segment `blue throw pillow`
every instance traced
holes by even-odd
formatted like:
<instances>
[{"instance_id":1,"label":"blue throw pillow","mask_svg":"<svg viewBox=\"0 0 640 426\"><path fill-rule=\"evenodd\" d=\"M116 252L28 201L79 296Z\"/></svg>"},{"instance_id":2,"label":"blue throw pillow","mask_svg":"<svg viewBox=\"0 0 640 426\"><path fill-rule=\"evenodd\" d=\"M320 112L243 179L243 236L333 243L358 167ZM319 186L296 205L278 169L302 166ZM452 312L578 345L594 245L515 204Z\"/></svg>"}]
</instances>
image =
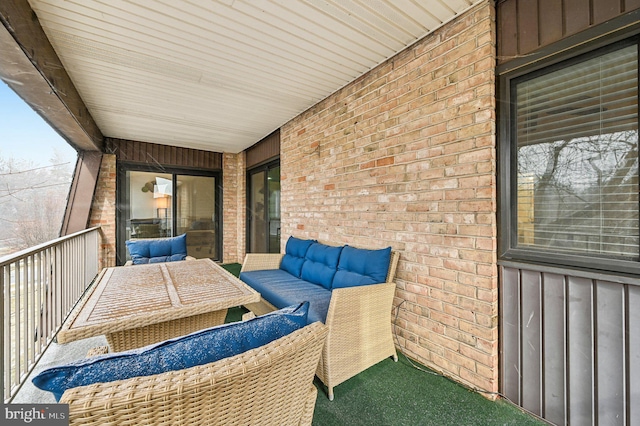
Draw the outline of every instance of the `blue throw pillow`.
<instances>
[{"instance_id":1,"label":"blue throw pillow","mask_svg":"<svg viewBox=\"0 0 640 426\"><path fill-rule=\"evenodd\" d=\"M290 236L286 243L285 254L280 264L280 268L297 278L301 278L301 271L305 256L310 246L317 241L313 240L305 240Z\"/></svg>"},{"instance_id":2,"label":"blue throw pillow","mask_svg":"<svg viewBox=\"0 0 640 426\"><path fill-rule=\"evenodd\" d=\"M249 320L225 324L134 350L84 359L70 364L54 367L43 371L33 378L34 385L43 390L52 392L58 402L67 389L96 383L127 379L132 377L153 375L210 363L225 358L233 356L264 345L303 327L307 324L308 302L292 306Z\"/></svg>"},{"instance_id":3,"label":"blue throw pillow","mask_svg":"<svg viewBox=\"0 0 640 426\"><path fill-rule=\"evenodd\" d=\"M338 263L343 246L336 247L326 245L319 243L313 243L310 247L306 255L305 260L302 266L301 277L304 280L316 284L321 285L326 288L330 289L335 274L337 270Z\"/></svg>"},{"instance_id":4,"label":"blue throw pillow","mask_svg":"<svg viewBox=\"0 0 640 426\"><path fill-rule=\"evenodd\" d=\"M130 254L133 264L142 264L163 262L184 260L187 254L186 237L186 233L175 237L165 238L144 239L132 241L128 240L125 243Z\"/></svg>"},{"instance_id":5,"label":"blue throw pillow","mask_svg":"<svg viewBox=\"0 0 640 426\"><path fill-rule=\"evenodd\" d=\"M333 279L332 288L340 288L379 283L385 282L389 267L391 252L391 247L378 250L368 250L345 246L341 254L338 269Z\"/></svg>"}]
</instances>

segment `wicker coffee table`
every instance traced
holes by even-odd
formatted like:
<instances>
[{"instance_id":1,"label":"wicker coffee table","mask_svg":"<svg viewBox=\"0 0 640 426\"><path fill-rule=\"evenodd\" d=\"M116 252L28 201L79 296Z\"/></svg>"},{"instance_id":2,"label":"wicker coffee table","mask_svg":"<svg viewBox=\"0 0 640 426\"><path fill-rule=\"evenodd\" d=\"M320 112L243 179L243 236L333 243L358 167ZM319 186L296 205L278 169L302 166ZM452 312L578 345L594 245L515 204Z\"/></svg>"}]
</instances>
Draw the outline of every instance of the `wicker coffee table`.
<instances>
[{"instance_id":1,"label":"wicker coffee table","mask_svg":"<svg viewBox=\"0 0 640 426\"><path fill-rule=\"evenodd\" d=\"M260 295L210 259L194 260L107 268L102 271L91 289L70 315L58 335L58 343L65 343L85 338L105 334L111 351L117 352L140 347L224 323L228 308L260 301Z\"/></svg>"}]
</instances>

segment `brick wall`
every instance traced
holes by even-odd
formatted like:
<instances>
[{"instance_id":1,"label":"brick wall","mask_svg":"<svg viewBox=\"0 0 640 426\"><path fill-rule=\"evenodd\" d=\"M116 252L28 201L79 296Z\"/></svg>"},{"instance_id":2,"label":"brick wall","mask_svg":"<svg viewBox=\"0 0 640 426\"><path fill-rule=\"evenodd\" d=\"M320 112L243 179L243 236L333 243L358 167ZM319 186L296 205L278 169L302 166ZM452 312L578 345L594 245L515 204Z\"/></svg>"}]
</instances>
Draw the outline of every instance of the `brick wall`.
<instances>
[{"instance_id":1,"label":"brick wall","mask_svg":"<svg viewBox=\"0 0 640 426\"><path fill-rule=\"evenodd\" d=\"M109 154L103 154L99 174L90 214L89 223L89 227L101 226L101 232L102 236L101 245L100 268L116 266L116 235L115 220L116 210L115 206L116 202L116 156Z\"/></svg>"},{"instance_id":2,"label":"brick wall","mask_svg":"<svg viewBox=\"0 0 640 426\"><path fill-rule=\"evenodd\" d=\"M411 357L469 386L497 392L498 361L496 236L495 141L495 18L492 2L485 2L446 25L289 122L281 130L282 240L284 245L289 235L370 248L390 246L401 252L395 305L400 307L398 336L401 350Z\"/></svg>"},{"instance_id":3,"label":"brick wall","mask_svg":"<svg viewBox=\"0 0 640 426\"><path fill-rule=\"evenodd\" d=\"M246 200L245 153L236 154L224 153L223 158L223 258L223 263L237 262L241 264L244 257L245 243L245 204Z\"/></svg>"}]
</instances>

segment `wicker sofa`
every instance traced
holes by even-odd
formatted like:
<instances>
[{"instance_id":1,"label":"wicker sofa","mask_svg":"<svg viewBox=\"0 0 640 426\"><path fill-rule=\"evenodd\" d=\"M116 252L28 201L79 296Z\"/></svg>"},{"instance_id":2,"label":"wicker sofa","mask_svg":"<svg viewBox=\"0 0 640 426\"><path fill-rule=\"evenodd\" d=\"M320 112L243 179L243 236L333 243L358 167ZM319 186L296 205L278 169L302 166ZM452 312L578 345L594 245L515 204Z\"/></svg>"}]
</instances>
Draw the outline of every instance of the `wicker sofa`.
<instances>
[{"instance_id":1,"label":"wicker sofa","mask_svg":"<svg viewBox=\"0 0 640 426\"><path fill-rule=\"evenodd\" d=\"M340 288L317 288L322 286L307 283L288 276L288 272L281 270L281 265L287 261L291 238L287 243L287 252L283 254L246 254L239 277L262 295L260 302L244 306L256 315L262 315L280 308L286 304L310 301L309 321L323 321L328 328L329 332L316 373L318 377L326 386L329 399L334 400L334 387L388 357L398 361L392 335L391 311L396 286L393 281L397 265L399 253L389 250L387 275L379 283L365 284L361 283ZM305 285L302 291L291 291L291 286ZM328 267L339 269L335 264ZM326 291L328 299L322 294ZM310 260L303 258L303 262Z\"/></svg>"},{"instance_id":2,"label":"wicker sofa","mask_svg":"<svg viewBox=\"0 0 640 426\"><path fill-rule=\"evenodd\" d=\"M328 330L323 324L317 322L308 325L274 341L243 353L207 364L154 375L77 387L66 390L59 402L69 405L70 425L185 425L311 425L318 390L313 384L314 373Z\"/></svg>"}]
</instances>

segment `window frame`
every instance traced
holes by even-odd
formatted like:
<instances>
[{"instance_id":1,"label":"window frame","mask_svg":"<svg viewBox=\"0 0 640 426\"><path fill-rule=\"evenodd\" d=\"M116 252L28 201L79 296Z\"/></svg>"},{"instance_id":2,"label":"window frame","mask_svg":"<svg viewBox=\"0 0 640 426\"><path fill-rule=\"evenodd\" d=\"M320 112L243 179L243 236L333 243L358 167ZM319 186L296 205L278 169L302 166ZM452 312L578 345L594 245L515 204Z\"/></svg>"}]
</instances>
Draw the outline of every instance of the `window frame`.
<instances>
[{"instance_id":1,"label":"window frame","mask_svg":"<svg viewBox=\"0 0 640 426\"><path fill-rule=\"evenodd\" d=\"M497 152L498 162L498 261L518 261L528 263L546 264L566 267L627 274L640 274L640 256L635 259L624 259L588 254L574 254L563 251L530 247L518 247L517 206L517 132L515 111L517 106L517 101L514 90L517 83L560 69L575 65L598 56L632 45L638 46L638 60L640 64L640 37L637 30L634 34L626 34L624 38L618 38L606 44L602 39L597 42L587 43L555 55L549 55L546 59L508 71L498 77L498 148ZM637 79L640 86L640 70ZM638 117L640 133L640 112ZM640 211L640 202L637 209Z\"/></svg>"}]
</instances>

